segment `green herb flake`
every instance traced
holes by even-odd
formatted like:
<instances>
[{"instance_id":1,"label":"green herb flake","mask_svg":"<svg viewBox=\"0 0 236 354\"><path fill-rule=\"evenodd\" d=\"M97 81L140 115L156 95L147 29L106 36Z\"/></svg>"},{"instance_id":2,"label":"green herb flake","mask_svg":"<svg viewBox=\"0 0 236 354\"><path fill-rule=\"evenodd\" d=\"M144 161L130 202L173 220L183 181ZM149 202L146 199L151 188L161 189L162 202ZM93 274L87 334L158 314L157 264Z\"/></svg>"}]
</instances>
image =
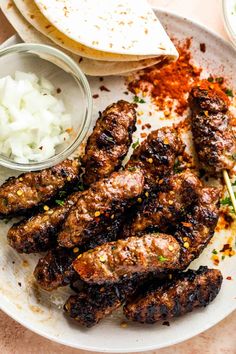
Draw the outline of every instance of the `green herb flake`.
<instances>
[{"instance_id":1,"label":"green herb flake","mask_svg":"<svg viewBox=\"0 0 236 354\"><path fill-rule=\"evenodd\" d=\"M224 83L224 78L222 77L217 77L215 80L217 83L222 84Z\"/></svg>"},{"instance_id":2,"label":"green herb flake","mask_svg":"<svg viewBox=\"0 0 236 354\"><path fill-rule=\"evenodd\" d=\"M174 164L174 173L176 174L181 172L180 165L180 161L177 159Z\"/></svg>"},{"instance_id":3,"label":"green herb flake","mask_svg":"<svg viewBox=\"0 0 236 354\"><path fill-rule=\"evenodd\" d=\"M226 95L230 97L234 97L232 89L226 89L225 91Z\"/></svg>"},{"instance_id":4,"label":"green herb flake","mask_svg":"<svg viewBox=\"0 0 236 354\"><path fill-rule=\"evenodd\" d=\"M212 254L216 254L214 255L218 254L218 251L216 249L213 249Z\"/></svg>"},{"instance_id":5,"label":"green herb flake","mask_svg":"<svg viewBox=\"0 0 236 354\"><path fill-rule=\"evenodd\" d=\"M236 186L236 179L232 184L232 186Z\"/></svg>"},{"instance_id":6,"label":"green herb flake","mask_svg":"<svg viewBox=\"0 0 236 354\"><path fill-rule=\"evenodd\" d=\"M132 172L136 171L136 167L134 166L130 167L128 167L128 169L131 173Z\"/></svg>"},{"instance_id":7,"label":"green herb flake","mask_svg":"<svg viewBox=\"0 0 236 354\"><path fill-rule=\"evenodd\" d=\"M64 206L64 201L60 200L55 200L56 204L61 205L59 206Z\"/></svg>"},{"instance_id":8,"label":"green herb flake","mask_svg":"<svg viewBox=\"0 0 236 354\"><path fill-rule=\"evenodd\" d=\"M67 194L66 192L62 190L62 191L59 192L60 199L61 198L65 198Z\"/></svg>"},{"instance_id":9,"label":"green herb flake","mask_svg":"<svg viewBox=\"0 0 236 354\"><path fill-rule=\"evenodd\" d=\"M221 259L224 260L225 259L225 255L222 255Z\"/></svg>"},{"instance_id":10,"label":"green herb flake","mask_svg":"<svg viewBox=\"0 0 236 354\"><path fill-rule=\"evenodd\" d=\"M158 260L161 262L169 261L167 260L169 259L161 255L159 257L158 255Z\"/></svg>"},{"instance_id":11,"label":"green herb flake","mask_svg":"<svg viewBox=\"0 0 236 354\"><path fill-rule=\"evenodd\" d=\"M78 186L77 186L79 191L84 191L85 189L85 188L83 184L84 183L79 183Z\"/></svg>"},{"instance_id":12,"label":"green herb flake","mask_svg":"<svg viewBox=\"0 0 236 354\"><path fill-rule=\"evenodd\" d=\"M133 150L134 149L138 146L139 146L139 139L134 143L132 145Z\"/></svg>"},{"instance_id":13,"label":"green herb flake","mask_svg":"<svg viewBox=\"0 0 236 354\"><path fill-rule=\"evenodd\" d=\"M146 102L144 99L137 97L139 96L134 96L133 101L136 103L141 103L142 104Z\"/></svg>"},{"instance_id":14,"label":"green herb flake","mask_svg":"<svg viewBox=\"0 0 236 354\"><path fill-rule=\"evenodd\" d=\"M212 83L213 81L214 83L214 79L211 75L210 78L209 76L207 80Z\"/></svg>"}]
</instances>

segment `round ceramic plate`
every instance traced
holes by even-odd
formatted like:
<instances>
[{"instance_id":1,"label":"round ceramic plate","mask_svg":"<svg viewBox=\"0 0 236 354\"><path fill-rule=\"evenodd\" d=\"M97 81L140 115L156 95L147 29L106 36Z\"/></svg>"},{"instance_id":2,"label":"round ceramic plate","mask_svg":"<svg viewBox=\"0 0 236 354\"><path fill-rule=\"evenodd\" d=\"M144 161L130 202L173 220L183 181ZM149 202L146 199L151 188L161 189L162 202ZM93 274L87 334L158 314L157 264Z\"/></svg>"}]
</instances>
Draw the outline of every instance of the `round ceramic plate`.
<instances>
[{"instance_id":1,"label":"round ceramic plate","mask_svg":"<svg viewBox=\"0 0 236 354\"><path fill-rule=\"evenodd\" d=\"M0 226L1 237L0 242L0 303L1 309L19 322L33 331L50 339L69 346L93 351L108 352L132 352L150 350L167 346L183 341L211 327L232 312L236 307L236 256L230 258L226 257L219 265L224 277L222 288L218 297L205 309L198 310L185 316L172 321L169 327L160 324L154 325L141 325L130 323L124 329L120 325L124 319L121 310L91 329L80 328L73 322L66 319L63 314L62 306L70 291L66 288L50 293L42 292L35 286L32 273L39 255L19 255L7 245L6 234L10 225L1 221ZM182 40L188 37L192 37L191 51L195 62L204 68L202 75L208 77L209 73L229 78L228 85L232 88L232 83L236 81L235 72L236 74L235 50L227 43L211 32L199 25L181 17L158 10L157 14L170 36ZM99 90L101 83L99 78L90 79L92 94L99 94L98 98L94 99L94 122L98 115L98 111L102 110L109 104L121 98L132 100L133 96L123 94L126 90L124 77L106 77L101 84L109 88L109 92ZM221 249L229 236L236 234L236 226L234 222L231 229L221 231L216 233L212 242L198 259L190 266L195 269L202 265L213 266L211 258L213 249ZM145 124L147 119L151 119L152 129L178 121L184 117L175 117L171 120L165 120L162 113L155 110L145 97L146 103L138 107L141 119ZM0 172L0 183L13 173L1 167ZM205 43L206 52L200 51L200 43ZM153 110L152 117L145 115L145 110ZM6 44L11 45L18 40L16 36ZM134 137L135 142L140 132L139 128ZM233 280L226 280L230 275Z\"/></svg>"}]
</instances>

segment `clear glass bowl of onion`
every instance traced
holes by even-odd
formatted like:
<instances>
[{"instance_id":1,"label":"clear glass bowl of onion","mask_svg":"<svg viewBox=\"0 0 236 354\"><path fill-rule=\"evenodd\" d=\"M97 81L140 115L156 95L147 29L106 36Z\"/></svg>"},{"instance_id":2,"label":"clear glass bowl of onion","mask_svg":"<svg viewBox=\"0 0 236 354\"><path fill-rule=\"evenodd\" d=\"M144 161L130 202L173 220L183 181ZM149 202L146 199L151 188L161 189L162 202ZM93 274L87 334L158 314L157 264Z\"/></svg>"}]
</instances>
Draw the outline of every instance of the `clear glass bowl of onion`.
<instances>
[{"instance_id":1,"label":"clear glass bowl of onion","mask_svg":"<svg viewBox=\"0 0 236 354\"><path fill-rule=\"evenodd\" d=\"M86 136L91 125L92 113L92 98L90 89L87 79L75 61L59 50L50 46L38 44L27 44L23 43L0 49L0 165L16 170L25 171L33 171L51 167L69 157L80 147Z\"/></svg>"}]
</instances>

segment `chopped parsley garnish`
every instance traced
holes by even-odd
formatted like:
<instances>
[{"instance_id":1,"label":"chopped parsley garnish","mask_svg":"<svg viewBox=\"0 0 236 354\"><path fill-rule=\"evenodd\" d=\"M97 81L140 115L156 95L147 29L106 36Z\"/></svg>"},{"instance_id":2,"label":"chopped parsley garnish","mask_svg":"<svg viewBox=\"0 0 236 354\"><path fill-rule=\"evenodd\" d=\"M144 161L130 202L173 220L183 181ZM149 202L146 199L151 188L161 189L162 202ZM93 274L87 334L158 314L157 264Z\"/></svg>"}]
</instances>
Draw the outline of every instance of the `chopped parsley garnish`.
<instances>
[{"instance_id":1,"label":"chopped parsley garnish","mask_svg":"<svg viewBox=\"0 0 236 354\"><path fill-rule=\"evenodd\" d=\"M128 167L128 169L131 173L132 172L136 170L136 167L134 166L130 167Z\"/></svg>"},{"instance_id":2,"label":"chopped parsley garnish","mask_svg":"<svg viewBox=\"0 0 236 354\"><path fill-rule=\"evenodd\" d=\"M60 199L61 198L65 198L67 194L66 192L62 190L62 191L59 192Z\"/></svg>"},{"instance_id":3,"label":"chopped parsley garnish","mask_svg":"<svg viewBox=\"0 0 236 354\"><path fill-rule=\"evenodd\" d=\"M143 99L138 97L139 96L134 96L133 101L136 103L142 103L140 104L147 102Z\"/></svg>"},{"instance_id":4,"label":"chopped parsley garnish","mask_svg":"<svg viewBox=\"0 0 236 354\"><path fill-rule=\"evenodd\" d=\"M218 77L214 80L218 83L221 84L223 84L224 80L224 78L222 77Z\"/></svg>"},{"instance_id":5,"label":"chopped parsley garnish","mask_svg":"<svg viewBox=\"0 0 236 354\"><path fill-rule=\"evenodd\" d=\"M234 97L233 94L233 93L232 89L226 89L225 91L226 95L230 97Z\"/></svg>"},{"instance_id":6,"label":"chopped parsley garnish","mask_svg":"<svg viewBox=\"0 0 236 354\"><path fill-rule=\"evenodd\" d=\"M229 206L230 208L230 213L235 213L234 211L232 202L230 197L226 196L228 197L226 197L223 199L221 199L220 204L223 206ZM236 193L234 193L235 195L236 198Z\"/></svg>"},{"instance_id":7,"label":"chopped parsley garnish","mask_svg":"<svg viewBox=\"0 0 236 354\"><path fill-rule=\"evenodd\" d=\"M79 191L84 191L85 189L85 188L83 184L84 183L79 183L78 186L77 186Z\"/></svg>"},{"instance_id":8,"label":"chopped parsley garnish","mask_svg":"<svg viewBox=\"0 0 236 354\"><path fill-rule=\"evenodd\" d=\"M210 78L209 76L207 80L212 83L213 81L214 83L214 79L211 75Z\"/></svg>"},{"instance_id":9,"label":"chopped parsley garnish","mask_svg":"<svg viewBox=\"0 0 236 354\"><path fill-rule=\"evenodd\" d=\"M169 261L167 260L169 259L161 255L159 257L158 255L158 260L161 262Z\"/></svg>"},{"instance_id":10,"label":"chopped parsley garnish","mask_svg":"<svg viewBox=\"0 0 236 354\"><path fill-rule=\"evenodd\" d=\"M180 161L178 160L176 160L174 164L174 173L176 173L176 174L181 172L180 165Z\"/></svg>"},{"instance_id":11,"label":"chopped parsley garnish","mask_svg":"<svg viewBox=\"0 0 236 354\"><path fill-rule=\"evenodd\" d=\"M232 186L236 186L236 179L232 184Z\"/></svg>"},{"instance_id":12,"label":"chopped parsley garnish","mask_svg":"<svg viewBox=\"0 0 236 354\"><path fill-rule=\"evenodd\" d=\"M136 141L136 142L132 144L132 148L135 149L138 145L139 147L139 140Z\"/></svg>"},{"instance_id":13,"label":"chopped parsley garnish","mask_svg":"<svg viewBox=\"0 0 236 354\"><path fill-rule=\"evenodd\" d=\"M212 253L214 254L218 254L217 250L215 249L213 249Z\"/></svg>"},{"instance_id":14,"label":"chopped parsley garnish","mask_svg":"<svg viewBox=\"0 0 236 354\"><path fill-rule=\"evenodd\" d=\"M61 205L59 206L63 206L64 205L64 201L60 200L55 200L56 204Z\"/></svg>"}]
</instances>

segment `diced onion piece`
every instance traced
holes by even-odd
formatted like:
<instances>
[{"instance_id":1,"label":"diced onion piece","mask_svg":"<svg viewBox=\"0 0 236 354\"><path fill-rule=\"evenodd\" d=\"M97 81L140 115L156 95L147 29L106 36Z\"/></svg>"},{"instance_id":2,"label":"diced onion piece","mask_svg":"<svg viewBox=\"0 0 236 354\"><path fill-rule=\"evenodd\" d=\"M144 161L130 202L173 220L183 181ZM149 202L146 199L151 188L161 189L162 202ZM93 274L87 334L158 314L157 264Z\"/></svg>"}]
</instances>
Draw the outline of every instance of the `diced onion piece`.
<instances>
[{"instance_id":1,"label":"diced onion piece","mask_svg":"<svg viewBox=\"0 0 236 354\"><path fill-rule=\"evenodd\" d=\"M70 114L66 112L63 101L54 96L56 91L51 82L44 78L39 78L34 74L17 71L14 78L7 76L0 79L0 153L13 160L20 163L41 162L55 155L57 147L63 144L69 140L72 123Z\"/></svg>"}]
</instances>

